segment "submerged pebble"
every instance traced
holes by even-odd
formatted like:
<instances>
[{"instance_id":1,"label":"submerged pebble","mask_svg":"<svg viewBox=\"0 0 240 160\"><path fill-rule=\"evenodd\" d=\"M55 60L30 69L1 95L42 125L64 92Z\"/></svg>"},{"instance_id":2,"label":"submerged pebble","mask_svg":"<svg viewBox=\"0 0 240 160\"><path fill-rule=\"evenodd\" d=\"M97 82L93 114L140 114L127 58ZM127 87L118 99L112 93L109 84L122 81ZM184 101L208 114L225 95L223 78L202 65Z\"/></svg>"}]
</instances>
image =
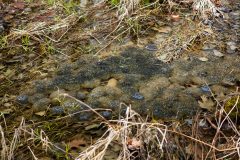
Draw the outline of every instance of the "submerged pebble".
<instances>
[{"instance_id":1,"label":"submerged pebble","mask_svg":"<svg viewBox=\"0 0 240 160\"><path fill-rule=\"evenodd\" d=\"M75 116L77 120L82 121L87 121L91 119L92 115L89 113L81 113L79 114L78 114Z\"/></svg>"},{"instance_id":2,"label":"submerged pebble","mask_svg":"<svg viewBox=\"0 0 240 160\"><path fill-rule=\"evenodd\" d=\"M211 92L210 88L208 87L210 86L205 85L200 87L203 92Z\"/></svg>"},{"instance_id":3,"label":"submerged pebble","mask_svg":"<svg viewBox=\"0 0 240 160\"><path fill-rule=\"evenodd\" d=\"M86 97L86 93L80 91L76 93L76 98L80 100L84 100Z\"/></svg>"},{"instance_id":4,"label":"submerged pebble","mask_svg":"<svg viewBox=\"0 0 240 160\"><path fill-rule=\"evenodd\" d=\"M138 92L136 92L132 95L132 99L133 98L137 100L143 100L144 98L145 97Z\"/></svg>"},{"instance_id":5,"label":"submerged pebble","mask_svg":"<svg viewBox=\"0 0 240 160\"><path fill-rule=\"evenodd\" d=\"M64 114L64 109L60 106L55 106L51 108L50 109L50 114L55 115L60 115Z\"/></svg>"},{"instance_id":6,"label":"submerged pebble","mask_svg":"<svg viewBox=\"0 0 240 160\"><path fill-rule=\"evenodd\" d=\"M104 118L109 119L112 117L112 112L108 111L105 111L101 112L101 114Z\"/></svg>"},{"instance_id":7,"label":"submerged pebble","mask_svg":"<svg viewBox=\"0 0 240 160\"><path fill-rule=\"evenodd\" d=\"M26 95L19 95L18 97L17 95L16 101L21 104L27 104L28 102L28 98L30 98Z\"/></svg>"},{"instance_id":8,"label":"submerged pebble","mask_svg":"<svg viewBox=\"0 0 240 160\"><path fill-rule=\"evenodd\" d=\"M149 44L145 46L145 50L146 49L150 51L157 51L158 49L156 45L154 44Z\"/></svg>"},{"instance_id":9,"label":"submerged pebble","mask_svg":"<svg viewBox=\"0 0 240 160\"><path fill-rule=\"evenodd\" d=\"M44 98L39 100L33 104L33 110L34 112L38 112L46 110L49 106L50 102L51 102L50 99L46 98Z\"/></svg>"}]
</instances>

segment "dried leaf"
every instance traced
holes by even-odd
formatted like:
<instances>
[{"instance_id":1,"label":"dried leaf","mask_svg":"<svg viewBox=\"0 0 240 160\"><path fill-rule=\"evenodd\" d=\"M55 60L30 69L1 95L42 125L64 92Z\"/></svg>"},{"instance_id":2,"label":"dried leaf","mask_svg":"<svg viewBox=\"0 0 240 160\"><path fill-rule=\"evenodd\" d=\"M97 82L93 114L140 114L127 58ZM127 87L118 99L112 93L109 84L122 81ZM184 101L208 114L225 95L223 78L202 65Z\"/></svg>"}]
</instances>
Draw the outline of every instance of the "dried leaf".
<instances>
[{"instance_id":1,"label":"dried leaf","mask_svg":"<svg viewBox=\"0 0 240 160\"><path fill-rule=\"evenodd\" d=\"M128 140L128 148L132 150L134 150L139 149L142 145L142 141L137 139L137 138L134 137L134 138Z\"/></svg>"},{"instance_id":2,"label":"dried leaf","mask_svg":"<svg viewBox=\"0 0 240 160\"><path fill-rule=\"evenodd\" d=\"M5 109L1 111L0 112L2 114L9 114L13 112L13 109L9 108L8 108L6 109Z\"/></svg>"},{"instance_id":3,"label":"dried leaf","mask_svg":"<svg viewBox=\"0 0 240 160\"><path fill-rule=\"evenodd\" d=\"M172 28L168 26L164 26L160 28L153 27L155 28L152 28L156 31L158 31L160 33L166 33L166 34L171 32L172 30Z\"/></svg>"},{"instance_id":4,"label":"dried leaf","mask_svg":"<svg viewBox=\"0 0 240 160\"><path fill-rule=\"evenodd\" d=\"M79 139L74 139L68 143L68 144L71 149L75 148L78 149L79 147L84 145L85 146L87 144L85 140L82 138L77 138Z\"/></svg>"},{"instance_id":5,"label":"dried leaf","mask_svg":"<svg viewBox=\"0 0 240 160\"><path fill-rule=\"evenodd\" d=\"M213 101L212 100L207 98L207 97L203 95L202 97L201 95L201 99L203 100L199 101L198 100L199 105L201 108L206 109L210 111L212 111L214 109L214 105L215 105Z\"/></svg>"},{"instance_id":6,"label":"dried leaf","mask_svg":"<svg viewBox=\"0 0 240 160\"><path fill-rule=\"evenodd\" d=\"M209 61L208 60L208 58L204 57L199 57L198 59L203 62Z\"/></svg>"},{"instance_id":7,"label":"dried leaf","mask_svg":"<svg viewBox=\"0 0 240 160\"><path fill-rule=\"evenodd\" d=\"M34 114L41 116L45 116L46 115L46 111L41 111Z\"/></svg>"},{"instance_id":8,"label":"dried leaf","mask_svg":"<svg viewBox=\"0 0 240 160\"><path fill-rule=\"evenodd\" d=\"M217 50L214 50L213 52L215 56L219 57L223 57L225 55L223 54Z\"/></svg>"},{"instance_id":9,"label":"dried leaf","mask_svg":"<svg viewBox=\"0 0 240 160\"><path fill-rule=\"evenodd\" d=\"M159 56L158 55L158 59L164 62L168 61L167 60L167 58L168 54L163 54Z\"/></svg>"},{"instance_id":10,"label":"dried leaf","mask_svg":"<svg viewBox=\"0 0 240 160\"><path fill-rule=\"evenodd\" d=\"M207 28L205 29L204 30L204 31L210 34L213 34L213 30L211 28Z\"/></svg>"},{"instance_id":11,"label":"dried leaf","mask_svg":"<svg viewBox=\"0 0 240 160\"><path fill-rule=\"evenodd\" d=\"M100 125L101 124L91 124L93 125L86 126L85 129L87 132L89 130L98 128Z\"/></svg>"}]
</instances>

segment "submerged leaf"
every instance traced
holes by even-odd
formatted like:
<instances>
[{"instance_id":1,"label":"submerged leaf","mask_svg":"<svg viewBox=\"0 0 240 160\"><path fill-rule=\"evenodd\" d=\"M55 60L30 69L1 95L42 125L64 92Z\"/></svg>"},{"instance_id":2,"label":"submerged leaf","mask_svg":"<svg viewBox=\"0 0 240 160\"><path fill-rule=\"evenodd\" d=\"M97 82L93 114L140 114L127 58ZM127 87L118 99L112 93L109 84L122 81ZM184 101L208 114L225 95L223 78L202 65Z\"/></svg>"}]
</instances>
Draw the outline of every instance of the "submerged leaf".
<instances>
[{"instance_id":1,"label":"submerged leaf","mask_svg":"<svg viewBox=\"0 0 240 160\"><path fill-rule=\"evenodd\" d=\"M203 100L199 101L198 102L200 107L204 109L208 109L206 110L211 111L214 109L214 105L215 105L213 101L205 96L204 94L202 97L201 95L201 99Z\"/></svg>"}]
</instances>

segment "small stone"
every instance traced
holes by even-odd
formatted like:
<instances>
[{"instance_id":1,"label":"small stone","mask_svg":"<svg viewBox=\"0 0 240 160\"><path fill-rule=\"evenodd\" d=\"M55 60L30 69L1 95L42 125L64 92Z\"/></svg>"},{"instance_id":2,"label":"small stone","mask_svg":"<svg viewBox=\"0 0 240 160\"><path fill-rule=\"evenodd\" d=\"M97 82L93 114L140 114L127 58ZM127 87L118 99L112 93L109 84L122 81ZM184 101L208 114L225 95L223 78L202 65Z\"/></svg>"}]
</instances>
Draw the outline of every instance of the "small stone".
<instances>
[{"instance_id":1,"label":"small stone","mask_svg":"<svg viewBox=\"0 0 240 160\"><path fill-rule=\"evenodd\" d=\"M17 95L16 101L21 104L27 104L28 102L28 98L30 98L26 95L19 95L18 97Z\"/></svg>"},{"instance_id":2,"label":"small stone","mask_svg":"<svg viewBox=\"0 0 240 160\"><path fill-rule=\"evenodd\" d=\"M225 55L223 54L217 50L213 50L214 55L218 57L223 57Z\"/></svg>"},{"instance_id":3,"label":"small stone","mask_svg":"<svg viewBox=\"0 0 240 160\"><path fill-rule=\"evenodd\" d=\"M136 92L132 95L132 99L133 98L137 100L143 100L144 98L145 97L138 92Z\"/></svg>"},{"instance_id":4,"label":"small stone","mask_svg":"<svg viewBox=\"0 0 240 160\"><path fill-rule=\"evenodd\" d=\"M80 91L76 93L76 98L80 100L84 100L86 97L86 93Z\"/></svg>"},{"instance_id":5,"label":"small stone","mask_svg":"<svg viewBox=\"0 0 240 160\"><path fill-rule=\"evenodd\" d=\"M33 104L33 110L35 113L38 112L46 110L49 106L50 102L51 102L50 99L46 98L44 98L39 100Z\"/></svg>"},{"instance_id":6,"label":"small stone","mask_svg":"<svg viewBox=\"0 0 240 160\"><path fill-rule=\"evenodd\" d=\"M86 81L81 85L84 89L85 88L91 89L95 88L100 85L101 82L99 81L101 80L95 79L94 80Z\"/></svg>"},{"instance_id":7,"label":"small stone","mask_svg":"<svg viewBox=\"0 0 240 160\"><path fill-rule=\"evenodd\" d=\"M211 92L210 88L208 86L204 85L205 86L200 87L203 92Z\"/></svg>"},{"instance_id":8,"label":"small stone","mask_svg":"<svg viewBox=\"0 0 240 160\"><path fill-rule=\"evenodd\" d=\"M50 114L53 115L60 115L64 114L64 109L60 106L55 106L51 108L50 109Z\"/></svg>"},{"instance_id":9,"label":"small stone","mask_svg":"<svg viewBox=\"0 0 240 160\"><path fill-rule=\"evenodd\" d=\"M117 80L113 78L112 78L108 81L107 86L112 87L116 87L117 85Z\"/></svg>"},{"instance_id":10,"label":"small stone","mask_svg":"<svg viewBox=\"0 0 240 160\"><path fill-rule=\"evenodd\" d=\"M146 49L150 51L157 51L158 49L156 45L154 44L149 44L145 46L145 50Z\"/></svg>"},{"instance_id":11,"label":"small stone","mask_svg":"<svg viewBox=\"0 0 240 160\"><path fill-rule=\"evenodd\" d=\"M101 112L101 114L104 118L109 119L112 117L112 112L108 111L105 111Z\"/></svg>"}]
</instances>

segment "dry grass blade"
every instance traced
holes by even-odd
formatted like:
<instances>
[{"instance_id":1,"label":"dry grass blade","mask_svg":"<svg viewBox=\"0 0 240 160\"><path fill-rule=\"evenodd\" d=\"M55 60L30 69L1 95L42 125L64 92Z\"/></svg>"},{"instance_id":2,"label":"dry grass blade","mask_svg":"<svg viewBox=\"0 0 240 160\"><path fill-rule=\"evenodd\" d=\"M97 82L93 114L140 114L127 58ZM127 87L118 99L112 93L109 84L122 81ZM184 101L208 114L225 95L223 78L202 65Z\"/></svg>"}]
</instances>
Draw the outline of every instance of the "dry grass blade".
<instances>
[{"instance_id":1,"label":"dry grass blade","mask_svg":"<svg viewBox=\"0 0 240 160\"><path fill-rule=\"evenodd\" d=\"M7 159L8 151L8 146L7 146L4 134L4 131L1 125L0 125L1 139L1 146L2 150L1 151L1 160L6 160Z\"/></svg>"},{"instance_id":2,"label":"dry grass blade","mask_svg":"<svg viewBox=\"0 0 240 160\"><path fill-rule=\"evenodd\" d=\"M29 146L28 147L28 148L32 154L32 157L33 155L34 160L38 160L38 159L33 152Z\"/></svg>"},{"instance_id":3,"label":"dry grass blade","mask_svg":"<svg viewBox=\"0 0 240 160\"><path fill-rule=\"evenodd\" d=\"M2 150L1 153L1 159L4 160L10 160L14 158L14 151L17 149L18 145L19 141L20 143L21 129L24 128L25 122L23 118L22 121L20 125L17 129L15 129L13 137L11 143L10 141L10 145L7 144L5 138L3 129L0 125L1 139Z\"/></svg>"},{"instance_id":4,"label":"dry grass blade","mask_svg":"<svg viewBox=\"0 0 240 160\"><path fill-rule=\"evenodd\" d=\"M214 3L210 0L194 0L193 7L197 12L198 10L199 15L202 15L203 18L207 18L207 13L214 15L216 15L216 14L218 10Z\"/></svg>"},{"instance_id":5,"label":"dry grass blade","mask_svg":"<svg viewBox=\"0 0 240 160\"><path fill-rule=\"evenodd\" d=\"M166 141L167 128L165 125L157 123L149 123L143 122L139 114L132 110L130 105L126 110L125 117L121 118L118 120L113 120L109 121L111 125L108 124L108 129L105 133L96 143L92 145L80 154L77 158L77 160L85 160L89 159L94 160L98 160L103 159L105 154L111 143L116 142L121 145L122 149L119 155L118 160L129 160L133 157L131 149L143 149L143 144L148 145L151 143L156 145L156 148L161 150L163 149L163 145Z\"/></svg>"},{"instance_id":6,"label":"dry grass blade","mask_svg":"<svg viewBox=\"0 0 240 160\"><path fill-rule=\"evenodd\" d=\"M13 29L7 37L8 40L13 42L19 39L24 36L28 36L35 40L39 42L42 42L42 37L45 37L54 42L59 42L62 38L75 23L81 18L83 17L81 15L80 17L75 14L72 14L67 17L61 20L57 23L52 24L45 22L40 22L30 23L23 29ZM50 34L48 33L53 33L58 31L60 30L65 30L57 39L47 36Z\"/></svg>"},{"instance_id":7,"label":"dry grass blade","mask_svg":"<svg viewBox=\"0 0 240 160\"><path fill-rule=\"evenodd\" d=\"M113 140L117 138L118 134L113 128L109 128L103 136L103 137L98 140L94 145L92 145L80 154L76 159L77 160L89 160L87 159L95 160L99 160L103 159L103 158L108 147ZM108 136L106 138L102 138L106 135Z\"/></svg>"}]
</instances>

